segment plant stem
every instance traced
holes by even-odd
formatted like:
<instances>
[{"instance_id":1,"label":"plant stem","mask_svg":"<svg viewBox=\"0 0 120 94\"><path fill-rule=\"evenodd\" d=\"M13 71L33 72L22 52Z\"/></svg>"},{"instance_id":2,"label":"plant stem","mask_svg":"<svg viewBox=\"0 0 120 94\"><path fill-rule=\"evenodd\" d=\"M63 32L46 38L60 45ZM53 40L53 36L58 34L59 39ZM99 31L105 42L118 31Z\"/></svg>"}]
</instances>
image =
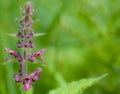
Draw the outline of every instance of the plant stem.
<instances>
[{"instance_id":1,"label":"plant stem","mask_svg":"<svg viewBox=\"0 0 120 94\"><path fill-rule=\"evenodd\" d=\"M27 64L26 59L26 55L27 51L26 53L26 48L24 48L24 61L23 59L24 68L23 66L24 72L24 76L28 75L27 74Z\"/></svg>"}]
</instances>

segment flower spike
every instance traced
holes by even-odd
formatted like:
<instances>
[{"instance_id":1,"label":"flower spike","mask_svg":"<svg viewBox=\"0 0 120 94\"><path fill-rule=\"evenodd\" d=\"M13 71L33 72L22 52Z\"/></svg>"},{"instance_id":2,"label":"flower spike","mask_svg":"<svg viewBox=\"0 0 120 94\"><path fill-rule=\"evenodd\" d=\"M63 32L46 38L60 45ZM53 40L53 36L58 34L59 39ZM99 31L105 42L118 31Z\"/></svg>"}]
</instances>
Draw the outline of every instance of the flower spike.
<instances>
[{"instance_id":1,"label":"flower spike","mask_svg":"<svg viewBox=\"0 0 120 94\"><path fill-rule=\"evenodd\" d=\"M23 89L27 91L28 90L30 89L32 84L36 81L40 79L40 72L43 70L40 68L38 68L34 71L28 75L26 67L28 62L28 61L33 62L37 61L36 60L36 57L40 57L41 61L44 62L44 60L42 56L42 55L45 51L45 49L43 49L37 52L33 53L31 53L31 48L32 50L35 46L32 40L32 39L36 34L34 34L32 27L32 26L35 21L32 20L33 12L33 7L31 2L29 0L25 5L24 11L22 13L22 18L20 19L16 19L16 20L20 25L20 26L16 35L17 38L18 36L17 48L21 48L22 50L22 54L18 52L8 49L10 48L5 48L5 50L8 54L8 56L13 56L19 63L19 73L13 75L13 77L16 83L22 83L23 85ZM41 35L45 35L40 33L39 35L38 33L37 36ZM14 36L14 34L11 35Z\"/></svg>"}]
</instances>

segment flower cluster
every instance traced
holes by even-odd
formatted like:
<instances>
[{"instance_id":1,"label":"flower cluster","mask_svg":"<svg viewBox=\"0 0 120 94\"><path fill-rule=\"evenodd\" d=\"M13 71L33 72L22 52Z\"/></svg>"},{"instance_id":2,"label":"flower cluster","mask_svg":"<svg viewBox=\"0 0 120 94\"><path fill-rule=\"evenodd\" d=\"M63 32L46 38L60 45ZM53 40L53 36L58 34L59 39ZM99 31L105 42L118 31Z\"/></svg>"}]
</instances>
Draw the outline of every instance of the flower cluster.
<instances>
[{"instance_id":1,"label":"flower cluster","mask_svg":"<svg viewBox=\"0 0 120 94\"><path fill-rule=\"evenodd\" d=\"M41 68L39 68L33 72L29 75L28 75L24 78L22 78L22 75L18 74L14 74L14 79L16 83L18 83L22 82L24 86L24 87L25 90L29 90L30 89L30 85L37 80L39 80L40 76L39 72L40 73L41 72Z\"/></svg>"},{"instance_id":2,"label":"flower cluster","mask_svg":"<svg viewBox=\"0 0 120 94\"><path fill-rule=\"evenodd\" d=\"M38 73L40 73L42 69L40 68L37 69L33 72L29 74L27 74L27 70L26 68L28 60L30 62L35 62L37 56L40 57L41 61L44 62L44 59L42 57L42 53L46 52L45 51L45 49L43 49L37 52L33 53L33 52L31 53L30 49L34 48L34 43L32 41L33 36L34 38L34 33L32 28L32 24L35 22L32 20L33 10L32 4L31 2L27 2L25 6L25 8L22 14L22 18L21 19L17 19L17 20L20 25L19 29L16 35L19 39L17 43L17 48L21 48L22 49L24 54L21 55L19 52L15 52L15 51L8 49L10 48L5 48L5 50L8 54L8 56L12 56L19 62L20 66L19 72L21 73L15 74L14 75L14 79L16 83L23 83L23 86L24 90L28 90L30 89L30 85L34 82L38 80L39 80L40 76L40 74Z\"/></svg>"}]
</instances>

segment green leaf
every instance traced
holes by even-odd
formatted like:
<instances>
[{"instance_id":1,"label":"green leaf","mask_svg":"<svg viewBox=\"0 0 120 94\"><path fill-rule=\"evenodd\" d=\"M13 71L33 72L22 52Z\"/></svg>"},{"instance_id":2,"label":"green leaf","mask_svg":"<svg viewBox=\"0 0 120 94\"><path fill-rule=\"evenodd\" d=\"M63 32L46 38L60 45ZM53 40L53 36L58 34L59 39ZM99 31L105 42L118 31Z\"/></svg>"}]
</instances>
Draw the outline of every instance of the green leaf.
<instances>
[{"instance_id":1,"label":"green leaf","mask_svg":"<svg viewBox=\"0 0 120 94\"><path fill-rule=\"evenodd\" d=\"M98 81L108 75L109 74L105 74L101 76L96 78L83 79L78 81L74 81L59 88L55 90L50 91L48 94L82 94L84 90L85 90L89 87L91 86Z\"/></svg>"}]
</instances>

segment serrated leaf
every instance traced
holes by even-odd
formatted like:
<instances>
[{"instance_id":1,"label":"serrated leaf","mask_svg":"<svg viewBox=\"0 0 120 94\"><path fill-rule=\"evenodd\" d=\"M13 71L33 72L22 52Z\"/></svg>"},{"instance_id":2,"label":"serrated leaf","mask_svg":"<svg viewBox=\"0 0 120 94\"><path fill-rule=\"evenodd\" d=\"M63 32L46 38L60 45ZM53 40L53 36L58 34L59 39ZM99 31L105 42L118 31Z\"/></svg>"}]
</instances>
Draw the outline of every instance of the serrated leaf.
<instances>
[{"instance_id":1,"label":"serrated leaf","mask_svg":"<svg viewBox=\"0 0 120 94\"><path fill-rule=\"evenodd\" d=\"M83 79L81 80L72 82L61 87L55 90L50 91L48 94L82 94L84 91L85 90L89 87L91 86L98 81L108 75L109 74L105 74L101 76L96 78Z\"/></svg>"}]
</instances>

